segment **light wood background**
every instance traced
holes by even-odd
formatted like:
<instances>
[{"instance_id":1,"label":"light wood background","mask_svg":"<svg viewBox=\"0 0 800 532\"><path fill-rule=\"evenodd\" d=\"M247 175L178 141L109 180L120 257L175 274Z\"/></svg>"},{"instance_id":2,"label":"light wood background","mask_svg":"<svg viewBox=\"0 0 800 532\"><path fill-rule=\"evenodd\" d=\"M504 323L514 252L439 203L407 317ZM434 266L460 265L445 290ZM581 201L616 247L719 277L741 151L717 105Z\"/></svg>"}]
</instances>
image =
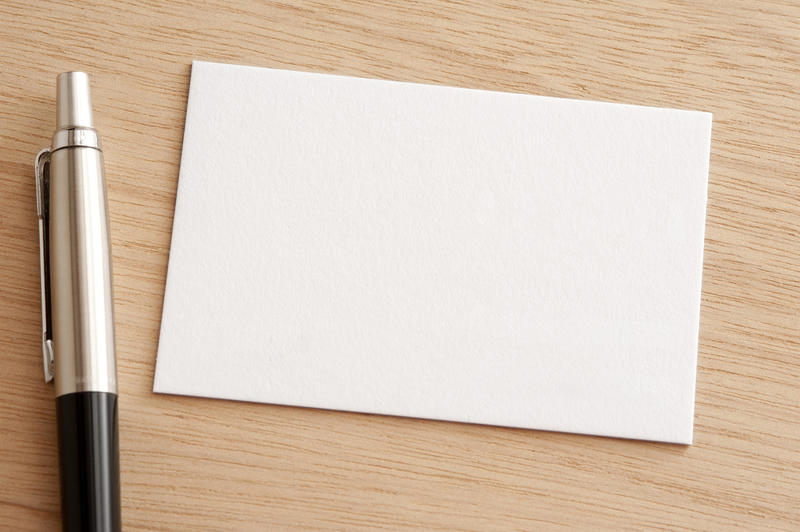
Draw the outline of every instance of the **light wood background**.
<instances>
[{"instance_id":1,"label":"light wood background","mask_svg":"<svg viewBox=\"0 0 800 532\"><path fill-rule=\"evenodd\" d=\"M123 521L126 530L317 529L527 530L556 528L800 529L800 16L799 2L664 2L636 0L592 3L459 0L236 3L225 0L169 2L64 2L5 1L0 6L0 484L0 527L4 530L57 530L59 513L53 389L42 382L38 260L32 159L53 133L56 73L73 69L87 70L92 79L96 121L103 136L112 229L119 368ZM193 59L710 111L714 113L694 442L692 447L160 395L151 393L190 70Z\"/></svg>"}]
</instances>

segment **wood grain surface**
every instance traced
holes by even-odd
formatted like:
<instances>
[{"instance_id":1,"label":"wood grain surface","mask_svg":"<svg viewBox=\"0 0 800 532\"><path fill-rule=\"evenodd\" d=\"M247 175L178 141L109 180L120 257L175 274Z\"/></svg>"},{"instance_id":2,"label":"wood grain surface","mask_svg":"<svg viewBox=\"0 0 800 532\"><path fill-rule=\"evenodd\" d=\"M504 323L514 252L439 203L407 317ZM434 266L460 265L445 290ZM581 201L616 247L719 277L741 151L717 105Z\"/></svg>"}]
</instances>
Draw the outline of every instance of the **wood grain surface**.
<instances>
[{"instance_id":1,"label":"wood grain surface","mask_svg":"<svg viewBox=\"0 0 800 532\"><path fill-rule=\"evenodd\" d=\"M615 529L800 530L800 77L800 2L697 2L433 1L230 2L226 0L148 2L57 2L5 1L0 4L0 507L0 530L57 530L59 513L53 389L42 381L38 256L32 160L39 149L49 144L55 120L55 76L61 71L81 69L91 73L97 126L103 135L112 233L119 375L123 522L126 530L402 529L449 530ZM193 59L709 111L714 115L696 399L695 442L691 447L152 394L152 387L190 70Z\"/></svg>"}]
</instances>

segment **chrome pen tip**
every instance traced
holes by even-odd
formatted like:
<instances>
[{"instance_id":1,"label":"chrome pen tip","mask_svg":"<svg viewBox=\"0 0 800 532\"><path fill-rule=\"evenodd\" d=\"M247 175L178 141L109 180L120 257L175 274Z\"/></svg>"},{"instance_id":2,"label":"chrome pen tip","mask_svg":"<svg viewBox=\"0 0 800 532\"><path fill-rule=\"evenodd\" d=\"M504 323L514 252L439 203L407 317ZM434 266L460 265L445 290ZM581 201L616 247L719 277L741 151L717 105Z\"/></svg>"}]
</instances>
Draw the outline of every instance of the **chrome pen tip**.
<instances>
[{"instance_id":1,"label":"chrome pen tip","mask_svg":"<svg viewBox=\"0 0 800 532\"><path fill-rule=\"evenodd\" d=\"M57 129L80 128L94 128L88 76L85 72L65 72L58 75L57 80L57 97L56 101Z\"/></svg>"}]
</instances>

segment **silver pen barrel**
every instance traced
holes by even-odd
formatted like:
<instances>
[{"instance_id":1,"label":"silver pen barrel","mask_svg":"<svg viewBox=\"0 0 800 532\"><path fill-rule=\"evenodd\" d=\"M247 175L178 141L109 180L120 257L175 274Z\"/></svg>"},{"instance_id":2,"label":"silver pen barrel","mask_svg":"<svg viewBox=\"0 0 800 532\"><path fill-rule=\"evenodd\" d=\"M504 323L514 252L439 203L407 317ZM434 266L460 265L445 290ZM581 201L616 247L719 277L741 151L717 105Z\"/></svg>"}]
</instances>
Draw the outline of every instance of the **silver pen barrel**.
<instances>
[{"instance_id":1,"label":"silver pen barrel","mask_svg":"<svg viewBox=\"0 0 800 532\"><path fill-rule=\"evenodd\" d=\"M57 77L57 128L51 144L49 160L49 198L44 199L48 211L49 261L52 349L53 353L56 396L79 392L117 392L113 314L112 274L107 203L104 181L103 158L93 120L88 76L81 72L65 72Z\"/></svg>"},{"instance_id":2,"label":"silver pen barrel","mask_svg":"<svg viewBox=\"0 0 800 532\"><path fill-rule=\"evenodd\" d=\"M40 252L42 317L42 348L45 382L55 381L62 529L66 532L118 532L121 528L117 393L110 242L103 168L103 158L93 120L87 74L67 71L57 77L57 127L50 147L38 153L35 164Z\"/></svg>"}]
</instances>

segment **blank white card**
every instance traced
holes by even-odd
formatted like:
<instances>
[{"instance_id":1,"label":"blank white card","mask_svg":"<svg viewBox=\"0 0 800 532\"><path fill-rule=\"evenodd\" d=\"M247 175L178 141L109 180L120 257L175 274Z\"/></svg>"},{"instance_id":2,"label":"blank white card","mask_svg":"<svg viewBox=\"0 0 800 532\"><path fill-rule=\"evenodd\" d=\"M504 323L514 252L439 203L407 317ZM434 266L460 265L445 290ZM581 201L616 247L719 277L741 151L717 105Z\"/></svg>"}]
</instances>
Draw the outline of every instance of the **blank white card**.
<instances>
[{"instance_id":1,"label":"blank white card","mask_svg":"<svg viewBox=\"0 0 800 532\"><path fill-rule=\"evenodd\" d=\"M159 392L691 444L711 119L706 113L197 62L193 63L154 389Z\"/></svg>"}]
</instances>

